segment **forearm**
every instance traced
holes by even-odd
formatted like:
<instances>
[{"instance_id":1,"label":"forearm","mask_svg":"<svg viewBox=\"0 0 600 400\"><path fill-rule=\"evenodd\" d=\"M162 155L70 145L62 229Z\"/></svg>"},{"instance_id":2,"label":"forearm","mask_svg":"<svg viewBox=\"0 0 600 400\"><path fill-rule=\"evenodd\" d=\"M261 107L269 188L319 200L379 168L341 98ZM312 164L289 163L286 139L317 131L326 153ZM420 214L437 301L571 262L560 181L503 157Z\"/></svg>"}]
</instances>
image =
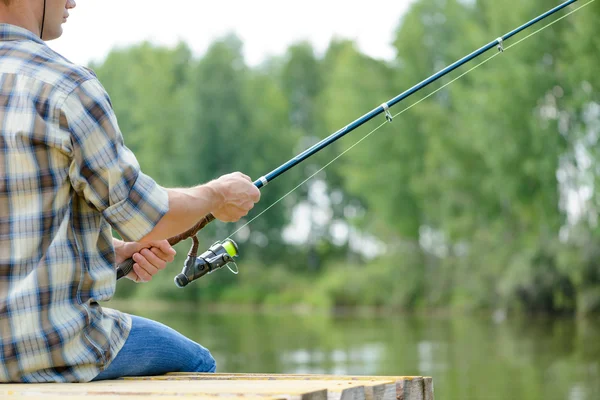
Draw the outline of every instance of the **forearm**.
<instances>
[{"instance_id":1,"label":"forearm","mask_svg":"<svg viewBox=\"0 0 600 400\"><path fill-rule=\"evenodd\" d=\"M202 218L213 211L213 210L222 200L221 195L213 187L210 182L208 184L197 186L192 188L178 189L167 189L169 200L169 210L161 219L152 231L140 240L140 242L146 242L165 239L178 235L186 231L192 227Z\"/></svg>"}]
</instances>

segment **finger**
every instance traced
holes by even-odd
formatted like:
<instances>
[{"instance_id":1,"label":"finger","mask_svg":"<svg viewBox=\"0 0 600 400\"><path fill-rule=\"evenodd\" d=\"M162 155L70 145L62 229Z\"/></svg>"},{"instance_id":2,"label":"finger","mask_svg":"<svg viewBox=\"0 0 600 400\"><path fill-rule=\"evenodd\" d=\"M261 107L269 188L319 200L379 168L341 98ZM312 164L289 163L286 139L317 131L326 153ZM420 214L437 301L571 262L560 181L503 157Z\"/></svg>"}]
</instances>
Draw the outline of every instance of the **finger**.
<instances>
[{"instance_id":1,"label":"finger","mask_svg":"<svg viewBox=\"0 0 600 400\"><path fill-rule=\"evenodd\" d=\"M169 254L174 256L176 253L175 249L169 244L168 240L161 240L159 241L155 241L151 243L151 246L159 249L165 254L169 255Z\"/></svg>"},{"instance_id":2,"label":"finger","mask_svg":"<svg viewBox=\"0 0 600 400\"><path fill-rule=\"evenodd\" d=\"M147 282L151 281L152 277L152 275L145 271L145 269L140 266L140 265L136 263L133 267L134 271L137 275L138 279L136 279L136 282Z\"/></svg>"},{"instance_id":3,"label":"finger","mask_svg":"<svg viewBox=\"0 0 600 400\"><path fill-rule=\"evenodd\" d=\"M247 216L248 212L246 211L240 211L240 212L232 216L232 221L230 222L237 222L243 218Z\"/></svg>"},{"instance_id":4,"label":"finger","mask_svg":"<svg viewBox=\"0 0 600 400\"><path fill-rule=\"evenodd\" d=\"M150 250L153 253L159 258L167 263L173 262L175 257L171 254L167 254L160 249L156 247L151 247Z\"/></svg>"},{"instance_id":5,"label":"finger","mask_svg":"<svg viewBox=\"0 0 600 400\"><path fill-rule=\"evenodd\" d=\"M164 269L166 267L167 261L158 256L153 252L149 249L144 249L141 253L151 265L157 269L157 273L159 269L160 270Z\"/></svg>"},{"instance_id":6,"label":"finger","mask_svg":"<svg viewBox=\"0 0 600 400\"><path fill-rule=\"evenodd\" d=\"M255 203L251 201L248 201L243 203L240 209L242 210L249 211L254 208L254 205Z\"/></svg>"},{"instance_id":7,"label":"finger","mask_svg":"<svg viewBox=\"0 0 600 400\"><path fill-rule=\"evenodd\" d=\"M221 209L218 213L219 217L217 218L222 221L228 223L235 222L240 219L239 215L242 213L243 209L238 206L233 204L229 204Z\"/></svg>"},{"instance_id":8,"label":"finger","mask_svg":"<svg viewBox=\"0 0 600 400\"><path fill-rule=\"evenodd\" d=\"M220 220L227 223L231 223L239 221L242 218L247 215L247 212L241 209L238 209L234 210L229 210L226 215L223 216Z\"/></svg>"},{"instance_id":9,"label":"finger","mask_svg":"<svg viewBox=\"0 0 600 400\"><path fill-rule=\"evenodd\" d=\"M235 222L236 221L245 216L248 214L249 208L243 204L241 205L231 205L230 211L232 211L229 213L232 218L235 218ZM248 204L252 204L249 202L245 203Z\"/></svg>"},{"instance_id":10,"label":"finger","mask_svg":"<svg viewBox=\"0 0 600 400\"><path fill-rule=\"evenodd\" d=\"M239 176L251 182L252 182L252 179L247 175L240 172L238 172Z\"/></svg>"},{"instance_id":11,"label":"finger","mask_svg":"<svg viewBox=\"0 0 600 400\"><path fill-rule=\"evenodd\" d=\"M261 193L259 189L255 187L253 188L256 190L251 191L250 196L253 202L255 203L259 201L261 197Z\"/></svg>"},{"instance_id":12,"label":"finger","mask_svg":"<svg viewBox=\"0 0 600 400\"><path fill-rule=\"evenodd\" d=\"M147 249L143 249L140 253L136 253L133 258L136 263L138 263L141 268L145 270L148 274L153 275L157 273L158 272L158 268L151 264L146 257L146 255L148 251Z\"/></svg>"},{"instance_id":13,"label":"finger","mask_svg":"<svg viewBox=\"0 0 600 400\"><path fill-rule=\"evenodd\" d=\"M132 269L128 275L126 275L126 277L136 283L142 282L140 278L132 267ZM134 264L134 266L136 265L138 264Z\"/></svg>"},{"instance_id":14,"label":"finger","mask_svg":"<svg viewBox=\"0 0 600 400\"><path fill-rule=\"evenodd\" d=\"M228 215L223 215L218 219L221 221L225 223L228 223L235 222L235 220L232 216Z\"/></svg>"},{"instance_id":15,"label":"finger","mask_svg":"<svg viewBox=\"0 0 600 400\"><path fill-rule=\"evenodd\" d=\"M158 270L162 270L166 267L167 261L159 257L153 252L149 249L144 249L141 253L146 259L150 264Z\"/></svg>"}]
</instances>

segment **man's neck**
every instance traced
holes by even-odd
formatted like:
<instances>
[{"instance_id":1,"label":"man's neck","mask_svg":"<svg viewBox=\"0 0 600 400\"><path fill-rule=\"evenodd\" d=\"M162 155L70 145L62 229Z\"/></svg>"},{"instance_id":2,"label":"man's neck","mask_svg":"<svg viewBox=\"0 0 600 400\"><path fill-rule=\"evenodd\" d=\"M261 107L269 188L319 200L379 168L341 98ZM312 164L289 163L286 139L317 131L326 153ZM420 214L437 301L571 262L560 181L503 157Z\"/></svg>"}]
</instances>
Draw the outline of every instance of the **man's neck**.
<instances>
[{"instance_id":1,"label":"man's neck","mask_svg":"<svg viewBox=\"0 0 600 400\"><path fill-rule=\"evenodd\" d=\"M32 10L26 6L26 2L14 2L11 6L6 6L4 3L0 2L0 23L9 24L21 27L30 31L34 34L38 36L40 35L40 27Z\"/></svg>"}]
</instances>

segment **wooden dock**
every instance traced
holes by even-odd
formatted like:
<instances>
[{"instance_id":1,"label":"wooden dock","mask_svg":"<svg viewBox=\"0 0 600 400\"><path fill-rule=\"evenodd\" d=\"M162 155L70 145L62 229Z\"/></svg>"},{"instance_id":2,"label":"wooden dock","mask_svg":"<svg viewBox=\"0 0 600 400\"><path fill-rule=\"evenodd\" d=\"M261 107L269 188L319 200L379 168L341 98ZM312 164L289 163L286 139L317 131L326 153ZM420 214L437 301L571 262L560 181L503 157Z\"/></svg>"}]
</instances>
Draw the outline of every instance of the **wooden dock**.
<instances>
[{"instance_id":1,"label":"wooden dock","mask_svg":"<svg viewBox=\"0 0 600 400\"><path fill-rule=\"evenodd\" d=\"M213 400L401 400L434 400L432 379L428 377L382 376L287 375L280 374L196 374L182 373L151 377L142 377L78 384L0 384L0 399L29 400L33 399L48 400L67 400L83 398L91 400L138 400L144 398L154 398L164 400L179 400L186 398Z\"/></svg>"}]
</instances>

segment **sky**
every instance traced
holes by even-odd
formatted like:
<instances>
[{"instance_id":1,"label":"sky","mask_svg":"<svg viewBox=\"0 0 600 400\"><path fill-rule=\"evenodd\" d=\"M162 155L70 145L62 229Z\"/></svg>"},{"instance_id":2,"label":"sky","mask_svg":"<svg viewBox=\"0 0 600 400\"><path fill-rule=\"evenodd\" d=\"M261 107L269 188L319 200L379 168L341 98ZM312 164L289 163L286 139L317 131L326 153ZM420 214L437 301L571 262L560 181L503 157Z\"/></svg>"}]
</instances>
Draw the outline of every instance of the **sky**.
<instances>
[{"instance_id":1,"label":"sky","mask_svg":"<svg viewBox=\"0 0 600 400\"><path fill-rule=\"evenodd\" d=\"M301 1L271 0L238 0L218 1L186 0L78 0L76 8L71 11L62 37L47 44L73 62L86 65L91 61L101 61L112 48L126 46L148 40L154 43L171 46L181 40L185 41L196 55L201 56L214 40L232 32L238 35L244 44L244 53L247 63L252 66L259 64L270 55L282 55L290 44L303 40L311 42L319 53L323 52L333 37L354 39L361 51L375 58L392 59L394 54L391 44L400 19L412 0L380 0L376 1L342 0L305 0Z\"/></svg>"}]
</instances>

